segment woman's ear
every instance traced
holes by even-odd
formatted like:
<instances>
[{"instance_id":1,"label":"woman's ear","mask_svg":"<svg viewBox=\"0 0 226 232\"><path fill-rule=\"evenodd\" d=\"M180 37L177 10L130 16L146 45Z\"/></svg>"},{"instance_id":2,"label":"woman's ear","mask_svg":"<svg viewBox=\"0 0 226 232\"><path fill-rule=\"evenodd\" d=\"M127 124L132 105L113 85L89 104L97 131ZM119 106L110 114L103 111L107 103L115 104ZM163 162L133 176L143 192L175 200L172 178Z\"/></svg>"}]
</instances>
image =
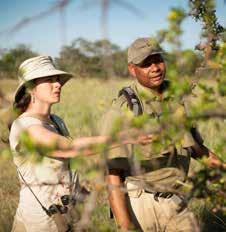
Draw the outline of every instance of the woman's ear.
<instances>
[{"instance_id":1,"label":"woman's ear","mask_svg":"<svg viewBox=\"0 0 226 232\"><path fill-rule=\"evenodd\" d=\"M26 91L28 95L29 94L31 97L31 99L33 95L34 97L34 89L29 89L29 87Z\"/></svg>"},{"instance_id":2,"label":"woman's ear","mask_svg":"<svg viewBox=\"0 0 226 232\"><path fill-rule=\"evenodd\" d=\"M128 63L128 70L131 76L132 75L134 77L136 77L136 70L135 72L136 66L135 65L130 63L129 65Z\"/></svg>"},{"instance_id":3,"label":"woman's ear","mask_svg":"<svg viewBox=\"0 0 226 232\"><path fill-rule=\"evenodd\" d=\"M36 85L34 81L30 81L26 83L26 89L27 93L29 93L31 95L34 93Z\"/></svg>"}]
</instances>

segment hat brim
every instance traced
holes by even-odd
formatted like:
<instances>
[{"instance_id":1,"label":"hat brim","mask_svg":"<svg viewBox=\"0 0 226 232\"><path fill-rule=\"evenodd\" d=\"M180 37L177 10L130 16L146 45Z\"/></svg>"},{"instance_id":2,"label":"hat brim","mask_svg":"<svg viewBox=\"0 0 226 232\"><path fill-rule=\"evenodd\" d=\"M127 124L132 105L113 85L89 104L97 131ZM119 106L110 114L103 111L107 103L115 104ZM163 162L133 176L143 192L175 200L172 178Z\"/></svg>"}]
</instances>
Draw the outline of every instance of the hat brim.
<instances>
[{"instance_id":1,"label":"hat brim","mask_svg":"<svg viewBox=\"0 0 226 232\"><path fill-rule=\"evenodd\" d=\"M147 57L158 54L162 54L165 52L161 51L157 51L155 52L149 53L151 52L143 53L142 55L138 56L131 61L131 63L136 64L134 65L138 65L142 63Z\"/></svg>"},{"instance_id":2,"label":"hat brim","mask_svg":"<svg viewBox=\"0 0 226 232\"><path fill-rule=\"evenodd\" d=\"M15 105L15 103L18 103L20 99L24 96L26 88L26 84L30 81L41 78L49 77L59 75L60 79L60 82L62 86L70 79L74 76L73 75L69 73L60 70L56 70L56 69L54 70L50 70L47 75L46 73L45 75L42 73L35 75L35 77L30 77L29 79L31 80L24 82L20 83L15 92L14 96L14 100L13 105Z\"/></svg>"}]
</instances>

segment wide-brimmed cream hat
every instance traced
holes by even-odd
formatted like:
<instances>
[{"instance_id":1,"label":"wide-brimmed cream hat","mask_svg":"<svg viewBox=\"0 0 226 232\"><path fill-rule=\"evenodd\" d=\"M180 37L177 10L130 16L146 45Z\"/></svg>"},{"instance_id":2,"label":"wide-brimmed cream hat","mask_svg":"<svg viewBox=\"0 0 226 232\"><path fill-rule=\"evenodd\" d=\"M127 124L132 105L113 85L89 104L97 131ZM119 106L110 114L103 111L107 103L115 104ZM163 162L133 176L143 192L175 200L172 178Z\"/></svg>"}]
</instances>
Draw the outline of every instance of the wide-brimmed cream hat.
<instances>
[{"instance_id":1,"label":"wide-brimmed cream hat","mask_svg":"<svg viewBox=\"0 0 226 232\"><path fill-rule=\"evenodd\" d=\"M50 56L38 56L26 60L21 64L18 71L19 85L15 93L14 98L14 105L22 98L26 91L26 86L31 80L35 80L36 79L50 76L54 76L58 75L60 77L60 81L63 86L73 75L69 73L56 69L52 59Z\"/></svg>"}]
</instances>

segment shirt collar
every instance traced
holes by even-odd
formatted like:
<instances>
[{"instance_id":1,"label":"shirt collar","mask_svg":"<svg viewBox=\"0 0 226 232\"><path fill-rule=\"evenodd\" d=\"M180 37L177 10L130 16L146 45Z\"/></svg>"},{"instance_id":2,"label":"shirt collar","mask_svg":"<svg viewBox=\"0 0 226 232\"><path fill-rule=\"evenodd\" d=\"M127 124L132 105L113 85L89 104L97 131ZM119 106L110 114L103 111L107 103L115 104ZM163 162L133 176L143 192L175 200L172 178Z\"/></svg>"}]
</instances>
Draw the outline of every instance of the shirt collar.
<instances>
[{"instance_id":1,"label":"shirt collar","mask_svg":"<svg viewBox=\"0 0 226 232\"><path fill-rule=\"evenodd\" d=\"M143 86L139 83L137 79L135 80L134 81L132 87L141 98L144 98L148 100L160 100L160 97L156 94L149 88ZM164 81L161 86L162 89L163 87L163 96L162 100L167 100L170 96L169 92L170 82L169 80L164 80Z\"/></svg>"}]
</instances>

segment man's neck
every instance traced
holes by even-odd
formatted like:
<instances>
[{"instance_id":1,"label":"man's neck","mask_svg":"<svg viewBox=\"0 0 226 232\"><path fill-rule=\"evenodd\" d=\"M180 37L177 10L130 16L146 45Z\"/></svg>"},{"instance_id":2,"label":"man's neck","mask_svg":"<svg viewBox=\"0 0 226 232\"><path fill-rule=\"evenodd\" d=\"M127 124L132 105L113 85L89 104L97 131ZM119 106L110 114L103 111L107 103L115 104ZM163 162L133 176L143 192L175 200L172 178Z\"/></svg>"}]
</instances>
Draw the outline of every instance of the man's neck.
<instances>
[{"instance_id":1,"label":"man's neck","mask_svg":"<svg viewBox=\"0 0 226 232\"><path fill-rule=\"evenodd\" d=\"M160 98L163 98L164 93L163 82L161 85L155 88L149 88L152 93Z\"/></svg>"}]
</instances>

